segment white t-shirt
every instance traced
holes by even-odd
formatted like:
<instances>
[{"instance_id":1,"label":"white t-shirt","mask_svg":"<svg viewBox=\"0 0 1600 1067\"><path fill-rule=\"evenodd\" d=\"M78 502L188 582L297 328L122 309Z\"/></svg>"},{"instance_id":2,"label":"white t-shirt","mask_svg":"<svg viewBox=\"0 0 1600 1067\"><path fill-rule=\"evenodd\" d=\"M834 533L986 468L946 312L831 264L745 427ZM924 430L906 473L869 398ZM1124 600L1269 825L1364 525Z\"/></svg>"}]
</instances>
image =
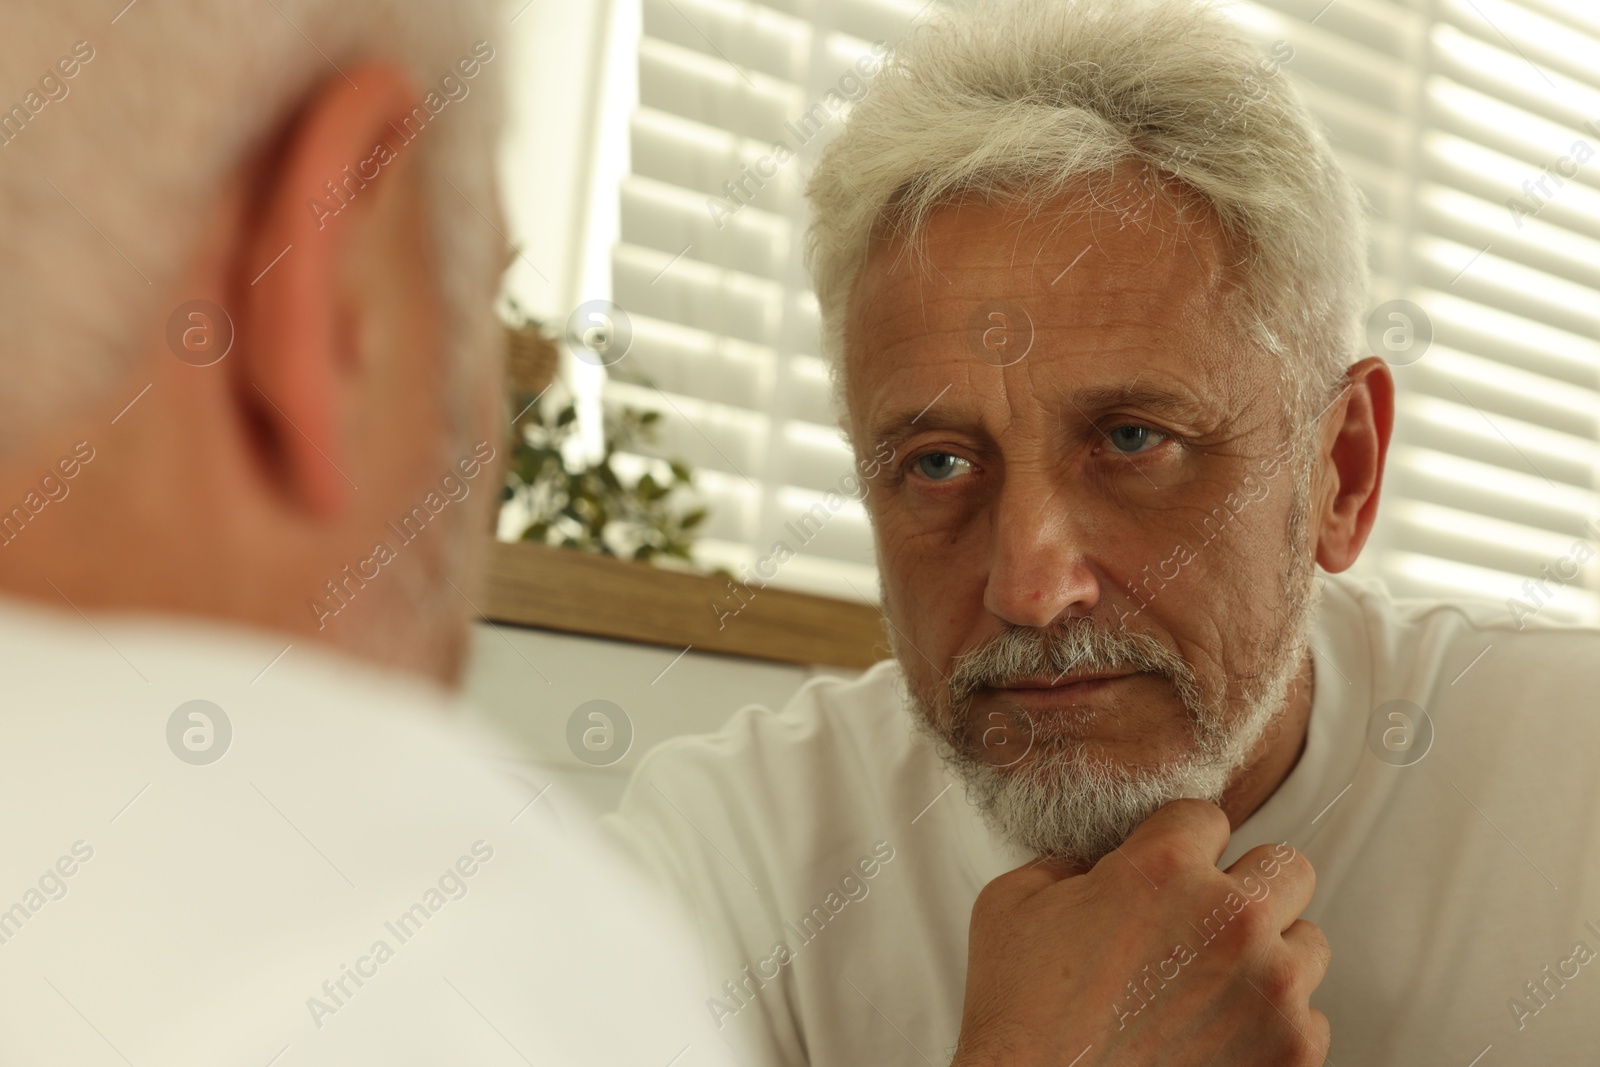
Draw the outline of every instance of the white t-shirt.
<instances>
[{"instance_id":1,"label":"white t-shirt","mask_svg":"<svg viewBox=\"0 0 1600 1067\"><path fill-rule=\"evenodd\" d=\"M0 1064L130 1064L140 1067L355 1065L724 1064L728 1052L682 978L690 948L595 832L565 834L536 789L501 776L488 761L490 742L452 721L452 701L428 685L369 669L296 643L227 627L102 617L87 621L0 601L0 813Z\"/></svg>"},{"instance_id":2,"label":"white t-shirt","mask_svg":"<svg viewBox=\"0 0 1600 1067\"><path fill-rule=\"evenodd\" d=\"M1332 946L1332 966L1312 1002L1332 1021L1331 1062L1358 1067L1593 1063L1600 1059L1600 647L1600 630L1529 621L1521 631L1502 608L1390 600L1381 586L1330 577L1313 625L1314 694L1305 753L1281 787L1233 836L1222 867L1259 844L1285 841L1307 853L1319 877L1306 917L1322 926ZM716 736L671 741L646 758L611 825L695 906L702 937L703 1011L771 1064L946 1063L959 1033L970 909L983 884L1032 858L993 834L910 722L897 668L884 662L855 682L813 681L781 712L747 708ZM1425 708L1434 736L1424 755L1422 720L1396 699Z\"/></svg>"}]
</instances>

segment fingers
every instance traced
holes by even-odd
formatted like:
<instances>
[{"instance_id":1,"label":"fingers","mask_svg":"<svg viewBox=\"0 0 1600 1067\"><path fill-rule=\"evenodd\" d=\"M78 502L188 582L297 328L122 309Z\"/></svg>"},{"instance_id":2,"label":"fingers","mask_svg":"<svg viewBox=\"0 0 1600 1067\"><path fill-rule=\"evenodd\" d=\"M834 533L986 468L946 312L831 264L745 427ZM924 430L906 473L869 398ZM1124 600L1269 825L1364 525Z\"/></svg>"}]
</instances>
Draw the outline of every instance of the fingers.
<instances>
[{"instance_id":1,"label":"fingers","mask_svg":"<svg viewBox=\"0 0 1600 1067\"><path fill-rule=\"evenodd\" d=\"M1002 908L1019 902L1067 878L1083 873L1084 868L1038 859L1007 872L990 881L979 894L980 902Z\"/></svg>"},{"instance_id":2,"label":"fingers","mask_svg":"<svg viewBox=\"0 0 1600 1067\"><path fill-rule=\"evenodd\" d=\"M1138 826L1120 848L1126 858L1153 880L1162 881L1160 876L1187 865L1214 867L1229 842L1231 827L1228 817L1214 804L1196 799L1179 799L1166 804Z\"/></svg>"},{"instance_id":3,"label":"fingers","mask_svg":"<svg viewBox=\"0 0 1600 1067\"><path fill-rule=\"evenodd\" d=\"M1086 873L1090 869L1089 865L1061 859L1055 859L1040 857L1022 869L1031 868L1046 872L1058 879L1073 877Z\"/></svg>"},{"instance_id":4,"label":"fingers","mask_svg":"<svg viewBox=\"0 0 1600 1067\"><path fill-rule=\"evenodd\" d=\"M1296 921L1312 899L1316 882L1315 871L1304 854L1286 844L1261 845L1240 857L1226 872L1240 882L1246 896L1264 908L1275 917L1278 930L1286 930Z\"/></svg>"},{"instance_id":5,"label":"fingers","mask_svg":"<svg viewBox=\"0 0 1600 1067\"><path fill-rule=\"evenodd\" d=\"M1295 1056L1273 1062L1300 1065L1325 1064L1329 1049L1330 1029L1326 1015L1310 1007L1311 997L1323 980L1331 957L1328 941L1316 924L1297 919L1282 935L1279 950L1269 954L1270 962L1260 962L1251 981L1256 993L1266 999L1278 1016L1294 1030Z\"/></svg>"},{"instance_id":6,"label":"fingers","mask_svg":"<svg viewBox=\"0 0 1600 1067\"><path fill-rule=\"evenodd\" d=\"M1326 937L1318 926L1306 920L1297 920L1283 933L1283 939L1308 984L1304 990L1306 996L1321 984L1331 960L1331 947Z\"/></svg>"},{"instance_id":7,"label":"fingers","mask_svg":"<svg viewBox=\"0 0 1600 1067\"><path fill-rule=\"evenodd\" d=\"M1304 1044L1305 1053L1298 1062L1316 1065L1322 1065L1330 1063L1327 1057L1331 1047L1331 1027L1325 1013L1312 1009L1305 1022L1296 1028L1297 1035Z\"/></svg>"}]
</instances>

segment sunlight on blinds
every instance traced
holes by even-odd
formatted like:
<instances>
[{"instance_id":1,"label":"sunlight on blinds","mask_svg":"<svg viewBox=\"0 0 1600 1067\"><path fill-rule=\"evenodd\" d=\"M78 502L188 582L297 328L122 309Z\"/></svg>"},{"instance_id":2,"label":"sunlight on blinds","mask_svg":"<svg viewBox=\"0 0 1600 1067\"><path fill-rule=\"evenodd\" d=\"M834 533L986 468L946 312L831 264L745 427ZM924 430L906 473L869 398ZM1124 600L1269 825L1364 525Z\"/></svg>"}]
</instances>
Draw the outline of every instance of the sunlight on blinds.
<instances>
[{"instance_id":1,"label":"sunlight on blinds","mask_svg":"<svg viewBox=\"0 0 1600 1067\"><path fill-rule=\"evenodd\" d=\"M1600 571L1591 542L1600 539L1600 185L1592 160L1600 149L1600 14L1560 0L1242 0L1227 9L1296 82L1371 205L1372 309L1386 308L1370 335L1383 338L1391 306L1412 307L1404 324L1425 340L1393 363L1400 389L1396 434L1377 531L1360 565L1404 595L1484 597L1561 617L1600 622ZM603 386L603 402L661 410L667 430L660 452L695 462L714 516L702 556L739 573L783 542L794 551L772 583L857 598L877 594L871 537L862 508L853 498L829 508L853 463L831 421L826 370L817 354L817 311L799 255L806 214L801 189L811 162L865 88L882 55L924 6L919 0L616 0L637 9L637 98L628 119L628 163L616 194L620 224L608 254L614 297L635 323L634 350Z\"/></svg>"}]
</instances>

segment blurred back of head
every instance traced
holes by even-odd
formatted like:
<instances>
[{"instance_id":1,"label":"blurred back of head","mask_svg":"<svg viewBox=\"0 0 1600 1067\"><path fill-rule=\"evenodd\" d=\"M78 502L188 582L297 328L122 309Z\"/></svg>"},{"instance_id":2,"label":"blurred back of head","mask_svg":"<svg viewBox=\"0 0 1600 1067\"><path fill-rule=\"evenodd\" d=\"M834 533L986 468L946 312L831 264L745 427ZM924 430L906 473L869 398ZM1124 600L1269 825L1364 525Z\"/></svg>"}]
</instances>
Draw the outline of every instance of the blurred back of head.
<instances>
[{"instance_id":1,"label":"blurred back of head","mask_svg":"<svg viewBox=\"0 0 1600 1067\"><path fill-rule=\"evenodd\" d=\"M450 75L460 55L486 36L490 5L476 0L424 3L413 0L285 0L246 5L207 0L131 4L113 23L104 6L76 2L20 7L8 13L0 51L0 83L11 97L0 102L9 118L0 141L0 368L15 387L0 394L0 450L71 407L107 397L121 385L145 338L166 321L168 291L202 235L209 207L229 174L265 149L313 88L364 58L390 58L408 70L420 97ZM432 197L439 271L453 299L455 352L463 376L490 356L480 294L502 261L471 218L472 206L492 203L492 135L500 120L498 100L479 83L482 99L452 112L418 145ZM69 80L56 64L82 41L94 56ZM47 103L36 115L24 99L33 90ZM40 88L47 77L62 88Z\"/></svg>"},{"instance_id":2,"label":"blurred back of head","mask_svg":"<svg viewBox=\"0 0 1600 1067\"><path fill-rule=\"evenodd\" d=\"M458 669L467 608L448 584L470 570L470 545L499 486L476 463L501 443L487 433L499 366L491 298L503 259L496 234L493 150L500 117L491 4L470 0L282 0L245 4L208 0L135 1L119 13L78 1L13 9L0 47L0 369L11 386L0 395L0 513L12 520L0 538L0 591L78 609L154 611L306 633L360 654L449 679ZM212 302L236 337L222 362L201 368L174 347L195 299ZM31 487L80 438L97 458L69 499L35 512ZM480 493L470 508L455 502L470 459ZM100 529L109 523L120 535L113 553ZM405 538L437 515L423 540Z\"/></svg>"}]
</instances>

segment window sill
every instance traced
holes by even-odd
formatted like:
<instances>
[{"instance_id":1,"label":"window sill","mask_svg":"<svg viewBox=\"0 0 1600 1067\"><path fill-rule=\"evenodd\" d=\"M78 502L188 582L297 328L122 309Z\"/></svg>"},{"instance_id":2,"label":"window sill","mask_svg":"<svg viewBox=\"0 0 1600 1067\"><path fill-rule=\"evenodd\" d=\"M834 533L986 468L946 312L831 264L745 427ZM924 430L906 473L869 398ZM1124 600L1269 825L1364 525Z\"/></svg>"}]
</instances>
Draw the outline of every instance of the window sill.
<instances>
[{"instance_id":1,"label":"window sill","mask_svg":"<svg viewBox=\"0 0 1600 1067\"><path fill-rule=\"evenodd\" d=\"M495 542L489 547L483 611L489 621L586 635L790 663L862 669L890 656L883 616L871 605L779 589L747 587L736 583L737 596L726 579L671 571L647 565L534 544Z\"/></svg>"}]
</instances>

